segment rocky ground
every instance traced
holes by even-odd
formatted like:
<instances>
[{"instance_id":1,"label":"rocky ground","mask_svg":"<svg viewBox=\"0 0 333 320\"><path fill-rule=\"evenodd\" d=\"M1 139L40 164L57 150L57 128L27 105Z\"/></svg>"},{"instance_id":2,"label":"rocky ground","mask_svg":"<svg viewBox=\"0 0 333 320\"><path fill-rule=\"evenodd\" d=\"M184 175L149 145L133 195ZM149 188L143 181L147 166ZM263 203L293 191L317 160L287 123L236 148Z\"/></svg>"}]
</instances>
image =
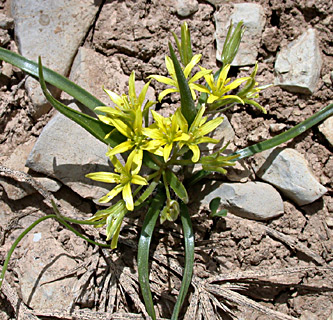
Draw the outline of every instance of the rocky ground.
<instances>
[{"instance_id":1,"label":"rocky ground","mask_svg":"<svg viewBox=\"0 0 333 320\"><path fill-rule=\"evenodd\" d=\"M135 1L63 0L52 2L29 0L0 0L0 45L35 61L40 54L45 65L68 77L94 94L106 104L110 103L102 87L121 93L127 92L128 76L135 69L138 90L150 74L166 74L164 60L172 30L179 34L181 22L187 21L191 31L194 53L203 53L202 66L216 70L220 64L217 60L230 18L235 22L243 19L247 28L239 54L231 70L231 77L248 75L258 60L258 84L276 84L261 93L258 102L268 110L267 116L249 106L237 106L227 111L223 126L215 135L232 141L230 148L235 150L271 137L302 121L332 102L333 38L332 1L285 1L266 0L241 2L207 1ZM273 151L264 153L243 162L225 176L217 176L192 190L191 210L196 240L194 279L181 318L188 319L299 319L305 320L333 319L332 271L333 263L333 202L331 197L333 169L332 144L333 126L331 118ZM36 81L15 67L2 61L0 79L0 218L1 263L13 242L23 229L37 219L52 212L48 203L33 185L27 173L32 176L57 198L64 213L72 217L87 218L98 209L93 200L103 195L109 186L92 184L84 175L107 167L106 148L80 128L50 108L43 96ZM144 211L126 216L117 250L100 249L88 244L55 222L48 220L37 226L20 244L12 257L1 297L0 319L144 319L146 314L138 287L136 257L136 246ZM156 229L152 253L151 284L157 313L160 318L170 318L180 285L183 260L183 247L180 226L176 223L166 223ZM230 211L225 218L210 219L208 209L209 200L217 196L221 197L222 205ZM170 113L177 103L177 98L171 96L156 106L163 113ZM104 230L85 227L80 230L93 240L106 239ZM55 96L74 108L80 108L69 96L52 89ZM163 86L153 81L148 96L154 101Z\"/></svg>"}]
</instances>

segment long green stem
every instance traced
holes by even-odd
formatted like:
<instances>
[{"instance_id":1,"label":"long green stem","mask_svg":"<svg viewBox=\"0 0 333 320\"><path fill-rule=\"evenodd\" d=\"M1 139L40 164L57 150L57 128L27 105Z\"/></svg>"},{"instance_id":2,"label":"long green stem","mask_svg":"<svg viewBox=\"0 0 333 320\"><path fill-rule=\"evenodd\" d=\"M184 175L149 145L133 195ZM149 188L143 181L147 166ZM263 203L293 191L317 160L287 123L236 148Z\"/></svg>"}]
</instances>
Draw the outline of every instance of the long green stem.
<instances>
[{"instance_id":1,"label":"long green stem","mask_svg":"<svg viewBox=\"0 0 333 320\"><path fill-rule=\"evenodd\" d=\"M320 122L333 115L333 104L330 104L324 108L307 119L289 130L278 135L272 138L267 140L245 148L237 151L231 155L240 155L235 161L251 156L255 154L275 147L289 140L294 138Z\"/></svg>"},{"instance_id":2,"label":"long green stem","mask_svg":"<svg viewBox=\"0 0 333 320\"><path fill-rule=\"evenodd\" d=\"M180 215L182 223L184 236L185 246L185 263L182 282L181 287L171 319L172 320L177 320L181 308L183 304L189 288L191 282L193 270L194 260L194 236L190 216L188 212L187 206L182 202L180 206Z\"/></svg>"},{"instance_id":3,"label":"long green stem","mask_svg":"<svg viewBox=\"0 0 333 320\"><path fill-rule=\"evenodd\" d=\"M152 296L149 285L149 250L154 228L161 209L164 204L165 199L165 195L160 188L156 196L153 200L151 205L145 217L145 218L140 236L138 246L138 253L137 257L138 265L138 275L140 286L146 309L150 317L154 320L156 320L156 316L153 303Z\"/></svg>"}]
</instances>

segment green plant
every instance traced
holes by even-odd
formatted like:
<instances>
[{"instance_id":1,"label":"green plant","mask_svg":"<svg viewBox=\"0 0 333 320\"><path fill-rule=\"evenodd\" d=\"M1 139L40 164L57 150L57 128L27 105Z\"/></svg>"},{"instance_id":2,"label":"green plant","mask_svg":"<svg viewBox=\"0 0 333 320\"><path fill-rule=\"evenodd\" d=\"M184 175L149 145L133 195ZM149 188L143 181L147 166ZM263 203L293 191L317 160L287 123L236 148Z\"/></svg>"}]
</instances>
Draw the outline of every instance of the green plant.
<instances>
[{"instance_id":1,"label":"green plant","mask_svg":"<svg viewBox=\"0 0 333 320\"><path fill-rule=\"evenodd\" d=\"M105 90L114 103L114 107L108 107L83 89L51 70L42 66L41 59L37 64L7 50L0 48L0 58L16 66L38 78L47 100L59 111L77 123L98 139L108 146L107 154L113 165L115 171L89 173L87 177L94 180L117 184L112 190L100 199L100 203L110 203L118 194L122 194L122 199L110 205L107 209L99 210L90 219L82 221L65 218L53 202L54 214L39 219L30 226L17 238L9 252L2 270L0 286L4 277L11 254L21 239L40 222L52 217L79 236L92 243L106 247L116 248L124 216L139 207L149 204L149 208L145 216L138 247L138 273L142 294L148 314L154 319L156 318L149 283L149 250L154 228L159 217L161 225L166 220L175 222L180 215L185 245L185 264L180 292L171 319L177 319L191 282L194 259L194 237L190 217L187 206L189 199L187 188L196 183L212 172L226 173L225 167L234 165L236 161L273 147L295 137L332 114L333 104L328 106L299 125L273 138L238 151L230 155L223 155L226 146L211 155L202 155L199 146L203 143L216 143L220 141L207 136L222 123L223 117L209 118L212 114L226 110L236 104L249 104L266 113L265 109L254 100L265 86L258 88L255 78L257 71L257 64L250 76L231 81L228 77L230 65L237 52L243 31L242 23L238 24L233 32L230 26L222 54L222 66L216 73L199 66L199 71L193 74L193 69L200 63L201 54L193 55L190 34L187 24L181 26L181 41L173 33L180 58L180 63L172 46L169 42L170 57L166 55L165 62L170 77L152 75L138 96L135 90L135 71L130 74L128 94L119 95L109 90ZM180 93L180 106L173 115L165 118L151 108L157 102L144 100L151 80L158 81L171 86L159 94L159 102L168 94ZM72 109L58 101L50 94L46 87L46 82L54 85L72 96L90 109L96 112L96 118ZM77 232L70 224L90 224L96 227L106 227L107 239L111 244L103 244L92 241ZM218 211L219 199L215 197L210 204L211 217L226 215L225 210ZM179 179L173 168L180 165L186 174L184 180ZM203 169L192 173L193 164L201 164ZM123 154L127 162L123 166L116 156ZM141 175L143 165L151 170L151 174ZM147 121L150 112L155 121L151 124Z\"/></svg>"}]
</instances>

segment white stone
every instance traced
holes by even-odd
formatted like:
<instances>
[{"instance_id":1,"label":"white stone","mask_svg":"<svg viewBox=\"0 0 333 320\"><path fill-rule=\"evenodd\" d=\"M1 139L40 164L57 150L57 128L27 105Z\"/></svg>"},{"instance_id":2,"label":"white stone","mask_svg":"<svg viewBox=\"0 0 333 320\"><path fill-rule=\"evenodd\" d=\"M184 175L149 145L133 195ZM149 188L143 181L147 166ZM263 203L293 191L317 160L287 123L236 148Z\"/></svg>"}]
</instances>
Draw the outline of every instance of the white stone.
<instances>
[{"instance_id":1,"label":"white stone","mask_svg":"<svg viewBox=\"0 0 333 320\"><path fill-rule=\"evenodd\" d=\"M19 51L25 57L37 62L38 56L41 56L44 65L63 75L67 75L78 48L88 31L99 9L101 0L61 0L55 1L33 0L13 0L11 4L11 11L15 24L15 32L19 47ZM48 110L48 106L38 83L34 79L30 79L26 84L26 88L35 106L36 117Z\"/></svg>"},{"instance_id":2,"label":"white stone","mask_svg":"<svg viewBox=\"0 0 333 320\"><path fill-rule=\"evenodd\" d=\"M331 145L333 145L333 116L331 116L322 123L318 128L320 132L324 135Z\"/></svg>"},{"instance_id":3,"label":"white stone","mask_svg":"<svg viewBox=\"0 0 333 320\"><path fill-rule=\"evenodd\" d=\"M245 183L221 183L216 187L207 195L203 198L202 203L203 205L208 206L211 200L217 197L221 197L221 202L220 209L226 209L231 213L244 218L259 220L269 220L283 214L284 211L282 198L275 188L268 184L260 182L249 182Z\"/></svg>"},{"instance_id":4,"label":"white stone","mask_svg":"<svg viewBox=\"0 0 333 320\"><path fill-rule=\"evenodd\" d=\"M241 21L244 21L245 31L238 52L232 64L235 66L242 66L255 64L261 39L262 32L266 21L264 10L260 4L250 3L239 3L235 4L224 4L219 11L215 13L216 31L215 35L217 43L217 49L216 56L217 60L221 61L221 56L224 43L231 20L234 27Z\"/></svg>"},{"instance_id":5,"label":"white stone","mask_svg":"<svg viewBox=\"0 0 333 320\"><path fill-rule=\"evenodd\" d=\"M278 54L275 64L275 71L276 73L275 84L291 92L309 94L313 93L317 85L320 76L320 72L322 64L321 52L319 46L315 29L310 28L297 39L291 42L287 47L282 49Z\"/></svg>"},{"instance_id":6,"label":"white stone","mask_svg":"<svg viewBox=\"0 0 333 320\"><path fill-rule=\"evenodd\" d=\"M273 185L277 188L288 198L300 205L305 205L313 202L318 199L327 192L327 189L319 183L309 167L307 162L303 156L295 150L288 148L282 150L279 148L263 152L255 156L256 164L253 168L261 179Z\"/></svg>"},{"instance_id":7,"label":"white stone","mask_svg":"<svg viewBox=\"0 0 333 320\"><path fill-rule=\"evenodd\" d=\"M176 8L177 12L178 15L182 17L186 17L198 11L198 7L199 5L197 0L177 0Z\"/></svg>"}]
</instances>

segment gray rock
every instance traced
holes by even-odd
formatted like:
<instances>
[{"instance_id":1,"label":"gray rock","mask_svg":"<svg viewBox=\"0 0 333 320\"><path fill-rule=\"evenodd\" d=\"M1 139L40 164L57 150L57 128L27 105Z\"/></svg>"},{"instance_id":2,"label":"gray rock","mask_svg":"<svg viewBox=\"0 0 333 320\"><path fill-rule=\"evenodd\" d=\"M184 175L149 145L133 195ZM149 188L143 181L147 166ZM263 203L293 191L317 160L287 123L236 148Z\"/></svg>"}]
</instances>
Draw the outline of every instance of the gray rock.
<instances>
[{"instance_id":1,"label":"gray rock","mask_svg":"<svg viewBox=\"0 0 333 320\"><path fill-rule=\"evenodd\" d=\"M2 13L0 13L0 28L6 30L12 29L14 26L14 22L13 18L7 16Z\"/></svg>"},{"instance_id":2,"label":"gray rock","mask_svg":"<svg viewBox=\"0 0 333 320\"><path fill-rule=\"evenodd\" d=\"M51 222L47 221L36 227L33 232L28 234L21 243L17 251L18 256L20 256L20 262L16 270L23 301L32 308L41 310L55 308L59 310L69 308L74 296L72 292L76 282L76 277L67 277L58 280L59 276L64 276L78 265L62 247L60 243L54 239L49 230L52 226Z\"/></svg>"},{"instance_id":3,"label":"gray rock","mask_svg":"<svg viewBox=\"0 0 333 320\"><path fill-rule=\"evenodd\" d=\"M12 153L9 158L4 161L3 165L11 169L27 173L28 169L24 166L27 158L33 147L35 140L32 140L18 146ZM4 189L9 199L14 200L19 200L23 198L36 192L36 190L26 183L18 182L8 178L0 177L0 184ZM47 177L35 177L35 179L41 183L46 189L52 192L55 192L59 190L61 186L61 183Z\"/></svg>"},{"instance_id":4,"label":"gray rock","mask_svg":"<svg viewBox=\"0 0 333 320\"><path fill-rule=\"evenodd\" d=\"M99 8L101 0L61 0L57 1L29 0L13 0L11 6L11 10L15 23L15 32L19 47L20 53L27 58L37 61L38 56L41 56L44 65L63 75L68 74L71 65L78 48L92 23ZM35 106L35 117L45 113L49 108L38 83L34 79L30 79L26 84L26 88Z\"/></svg>"},{"instance_id":5,"label":"gray rock","mask_svg":"<svg viewBox=\"0 0 333 320\"><path fill-rule=\"evenodd\" d=\"M288 148L282 150L276 147L273 151L269 150L256 155L255 158L256 163L253 167L259 177L265 181L275 186L288 198L300 205L305 205L313 202L318 199L327 192L327 189L319 183L310 169L307 162L302 155L295 150Z\"/></svg>"},{"instance_id":6,"label":"gray rock","mask_svg":"<svg viewBox=\"0 0 333 320\"><path fill-rule=\"evenodd\" d=\"M275 84L291 92L309 94L313 93L317 85L320 76L320 72L322 64L321 52L319 46L315 30L310 28L297 39L291 42L287 47L282 49L278 54L275 64L275 71L276 73Z\"/></svg>"},{"instance_id":7,"label":"gray rock","mask_svg":"<svg viewBox=\"0 0 333 320\"><path fill-rule=\"evenodd\" d=\"M177 0L176 11L177 9L177 14L182 17L186 17L198 11L198 1L196 0Z\"/></svg>"},{"instance_id":8,"label":"gray rock","mask_svg":"<svg viewBox=\"0 0 333 320\"><path fill-rule=\"evenodd\" d=\"M221 56L224 43L231 20L235 27L239 21L243 20L245 28L244 35L237 54L232 64L235 66L242 66L255 64L261 39L262 32L266 21L263 7L261 5L253 3L239 3L235 4L224 4L219 11L215 13L216 32L215 35L217 43L216 59L220 61Z\"/></svg>"},{"instance_id":9,"label":"gray rock","mask_svg":"<svg viewBox=\"0 0 333 320\"><path fill-rule=\"evenodd\" d=\"M259 220L269 220L283 214L284 211L282 198L275 188L268 184L260 182L249 182L245 183L223 183L214 188L210 193L203 198L202 204L208 206L211 200L217 197L221 197L221 202L220 209L226 209L231 213L244 218Z\"/></svg>"},{"instance_id":10,"label":"gray rock","mask_svg":"<svg viewBox=\"0 0 333 320\"><path fill-rule=\"evenodd\" d=\"M324 135L331 145L333 145L333 116L331 116L322 123L318 128L320 132Z\"/></svg>"},{"instance_id":11,"label":"gray rock","mask_svg":"<svg viewBox=\"0 0 333 320\"><path fill-rule=\"evenodd\" d=\"M232 143L234 140L235 136L235 132L228 119L225 115L221 114L218 114L219 118L221 116L223 117L223 121L215 130L208 134L209 137L219 140L219 143L215 144L209 143L200 145L200 149L204 152L208 152L210 153L215 152L222 148L225 144L229 142ZM218 117L216 116L211 119ZM210 118L208 121L211 120Z\"/></svg>"},{"instance_id":12,"label":"gray rock","mask_svg":"<svg viewBox=\"0 0 333 320\"><path fill-rule=\"evenodd\" d=\"M49 122L44 128L32 150L25 165L37 172L56 178L76 192L84 198L99 198L109 191L110 185L98 183L87 178L85 178L85 174L97 171L110 171L108 159L105 155L107 150L107 146L92 136L84 129L58 112ZM74 105L69 106L74 107Z\"/></svg>"}]
</instances>

